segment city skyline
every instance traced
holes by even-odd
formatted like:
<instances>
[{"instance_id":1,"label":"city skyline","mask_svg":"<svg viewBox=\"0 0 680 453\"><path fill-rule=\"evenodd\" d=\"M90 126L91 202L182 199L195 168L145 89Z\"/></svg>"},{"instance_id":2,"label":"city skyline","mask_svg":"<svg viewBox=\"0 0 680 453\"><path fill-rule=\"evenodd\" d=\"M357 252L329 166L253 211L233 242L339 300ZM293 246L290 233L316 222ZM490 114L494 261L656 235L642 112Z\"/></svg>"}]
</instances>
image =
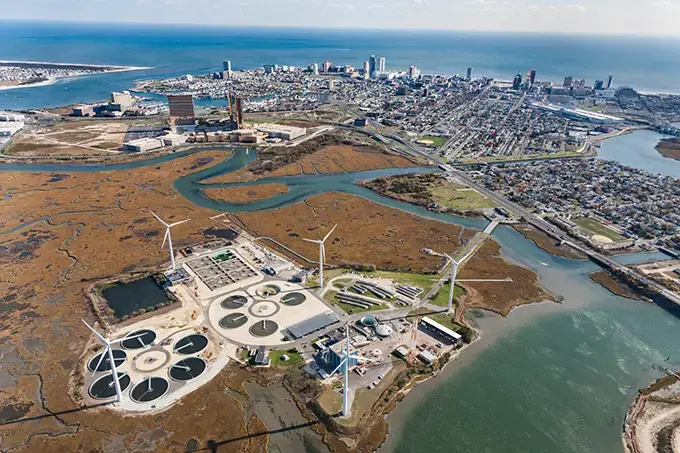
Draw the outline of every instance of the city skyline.
<instances>
[{"instance_id":1,"label":"city skyline","mask_svg":"<svg viewBox=\"0 0 680 453\"><path fill-rule=\"evenodd\" d=\"M115 5L100 1L88 2L77 0L67 6L56 9L46 0L35 0L20 4L0 0L4 4L2 20L57 21L108 23L186 24L222 26L333 28L474 31L585 34L610 34L664 36L680 36L672 20L680 10L680 0L661 0L646 4L632 0L616 3L606 0L584 3L549 0L528 1L512 0L460 0L452 2L441 0L417 0L388 2L384 0L373 0L367 3L355 0L339 3L323 3L316 0L287 0L280 2L265 0L244 0L233 6L212 0L164 0L162 9L158 9L158 3L147 0L123 0ZM228 16L214 14L204 17L201 22L186 22L192 12L209 9L215 12L229 12ZM296 15L289 14L291 8L296 8ZM380 15L380 21L374 20L376 15Z\"/></svg>"}]
</instances>

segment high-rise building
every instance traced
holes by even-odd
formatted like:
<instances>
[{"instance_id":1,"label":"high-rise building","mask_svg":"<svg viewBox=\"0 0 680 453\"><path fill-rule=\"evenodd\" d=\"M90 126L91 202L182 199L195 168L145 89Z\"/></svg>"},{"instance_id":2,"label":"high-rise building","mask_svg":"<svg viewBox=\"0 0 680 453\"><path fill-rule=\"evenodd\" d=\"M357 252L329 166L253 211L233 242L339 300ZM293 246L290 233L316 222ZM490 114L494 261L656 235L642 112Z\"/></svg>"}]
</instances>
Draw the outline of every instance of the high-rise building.
<instances>
[{"instance_id":1,"label":"high-rise building","mask_svg":"<svg viewBox=\"0 0 680 453\"><path fill-rule=\"evenodd\" d=\"M332 66L332 62L331 62L327 60L323 62L322 67L324 73L328 73L330 69Z\"/></svg>"},{"instance_id":2,"label":"high-rise building","mask_svg":"<svg viewBox=\"0 0 680 453\"><path fill-rule=\"evenodd\" d=\"M328 80L327 85L329 91L330 91L334 90L335 86L335 81L331 79L332 80Z\"/></svg>"},{"instance_id":3,"label":"high-rise building","mask_svg":"<svg viewBox=\"0 0 680 453\"><path fill-rule=\"evenodd\" d=\"M532 85L535 83L536 79L536 70L531 69L527 71L526 77L526 81L528 82Z\"/></svg>"},{"instance_id":4,"label":"high-rise building","mask_svg":"<svg viewBox=\"0 0 680 453\"><path fill-rule=\"evenodd\" d=\"M573 81L573 77L571 76L567 76L566 78L565 76L563 83L563 87L571 87Z\"/></svg>"},{"instance_id":5,"label":"high-rise building","mask_svg":"<svg viewBox=\"0 0 680 453\"><path fill-rule=\"evenodd\" d=\"M378 71L379 73L383 73L386 72L386 59L385 57L381 57L379 60L378 65Z\"/></svg>"},{"instance_id":6,"label":"high-rise building","mask_svg":"<svg viewBox=\"0 0 680 453\"><path fill-rule=\"evenodd\" d=\"M131 95L129 91L125 91L121 92L111 92L111 102L117 111L118 110L124 112L131 109L133 103Z\"/></svg>"},{"instance_id":7,"label":"high-rise building","mask_svg":"<svg viewBox=\"0 0 680 453\"><path fill-rule=\"evenodd\" d=\"M473 68L469 67L467 68L466 77L469 80L473 79L472 78L472 72Z\"/></svg>"},{"instance_id":8,"label":"high-rise building","mask_svg":"<svg viewBox=\"0 0 680 453\"><path fill-rule=\"evenodd\" d=\"M596 80L594 83L593 88L595 90L602 90L604 87L604 81L600 80Z\"/></svg>"},{"instance_id":9,"label":"high-rise building","mask_svg":"<svg viewBox=\"0 0 680 453\"><path fill-rule=\"evenodd\" d=\"M521 87L522 83L522 78L521 74L517 73L513 80L513 89L517 90Z\"/></svg>"},{"instance_id":10,"label":"high-rise building","mask_svg":"<svg viewBox=\"0 0 680 453\"><path fill-rule=\"evenodd\" d=\"M363 68L364 74L370 75L370 68L369 63L368 61L364 61L363 64Z\"/></svg>"},{"instance_id":11,"label":"high-rise building","mask_svg":"<svg viewBox=\"0 0 680 453\"><path fill-rule=\"evenodd\" d=\"M613 80L613 76L611 75L608 76L607 87L608 89L612 87Z\"/></svg>"},{"instance_id":12,"label":"high-rise building","mask_svg":"<svg viewBox=\"0 0 680 453\"><path fill-rule=\"evenodd\" d=\"M319 73L319 67L317 63L314 63L312 66L312 72L314 75L318 75Z\"/></svg>"},{"instance_id":13,"label":"high-rise building","mask_svg":"<svg viewBox=\"0 0 680 453\"><path fill-rule=\"evenodd\" d=\"M372 78L375 74L377 68L376 63L376 59L375 55L371 55L369 59L369 73Z\"/></svg>"},{"instance_id":14,"label":"high-rise building","mask_svg":"<svg viewBox=\"0 0 680 453\"><path fill-rule=\"evenodd\" d=\"M190 94L186 95L168 95L167 97L171 122L174 126L176 119L183 118L187 118L191 119L195 118L195 115L193 99L193 95Z\"/></svg>"},{"instance_id":15,"label":"high-rise building","mask_svg":"<svg viewBox=\"0 0 680 453\"><path fill-rule=\"evenodd\" d=\"M409 78L414 80L418 78L420 76L420 72L418 68L414 65L411 65L409 68Z\"/></svg>"},{"instance_id":16,"label":"high-rise building","mask_svg":"<svg viewBox=\"0 0 680 453\"><path fill-rule=\"evenodd\" d=\"M223 63L223 71L227 71L230 72L232 71L231 66L231 61L229 60L224 60Z\"/></svg>"}]
</instances>

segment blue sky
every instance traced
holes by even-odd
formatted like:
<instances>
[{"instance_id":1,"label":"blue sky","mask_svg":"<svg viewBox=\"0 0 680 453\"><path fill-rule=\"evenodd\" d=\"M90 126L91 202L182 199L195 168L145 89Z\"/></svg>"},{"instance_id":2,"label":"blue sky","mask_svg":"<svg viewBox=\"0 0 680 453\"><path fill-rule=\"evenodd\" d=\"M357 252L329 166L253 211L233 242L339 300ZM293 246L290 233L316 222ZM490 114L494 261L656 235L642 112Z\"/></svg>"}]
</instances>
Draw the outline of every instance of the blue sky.
<instances>
[{"instance_id":1,"label":"blue sky","mask_svg":"<svg viewBox=\"0 0 680 453\"><path fill-rule=\"evenodd\" d=\"M245 0L0 0L0 18L111 22L194 23L234 25L371 28L397 28L476 30L511 30L574 33L657 34L680 35L677 19L680 15L680 0Z\"/></svg>"}]
</instances>

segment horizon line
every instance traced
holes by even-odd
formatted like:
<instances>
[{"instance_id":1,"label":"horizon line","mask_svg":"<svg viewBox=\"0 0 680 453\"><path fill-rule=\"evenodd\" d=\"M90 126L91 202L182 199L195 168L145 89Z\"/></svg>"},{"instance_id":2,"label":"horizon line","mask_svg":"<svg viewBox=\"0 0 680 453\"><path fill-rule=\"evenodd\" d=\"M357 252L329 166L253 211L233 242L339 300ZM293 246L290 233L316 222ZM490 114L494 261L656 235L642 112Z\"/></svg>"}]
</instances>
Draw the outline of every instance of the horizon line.
<instances>
[{"instance_id":1,"label":"horizon line","mask_svg":"<svg viewBox=\"0 0 680 453\"><path fill-rule=\"evenodd\" d=\"M496 34L552 35L573 36L614 37L680 38L680 34L661 33L657 34L608 32L595 32L530 30L512 29L485 29L463 28L405 28L383 27L333 26L311 25L277 25L255 24L206 24L191 22L153 22L132 20L126 21L87 20L46 19L34 18L6 18L0 17L0 22L21 22L55 24L76 24L130 26L139 25L161 27L168 27L177 26L221 29L225 28L246 29L256 28L268 29L314 30L343 31L405 32L462 33L481 34L485 33Z\"/></svg>"}]
</instances>

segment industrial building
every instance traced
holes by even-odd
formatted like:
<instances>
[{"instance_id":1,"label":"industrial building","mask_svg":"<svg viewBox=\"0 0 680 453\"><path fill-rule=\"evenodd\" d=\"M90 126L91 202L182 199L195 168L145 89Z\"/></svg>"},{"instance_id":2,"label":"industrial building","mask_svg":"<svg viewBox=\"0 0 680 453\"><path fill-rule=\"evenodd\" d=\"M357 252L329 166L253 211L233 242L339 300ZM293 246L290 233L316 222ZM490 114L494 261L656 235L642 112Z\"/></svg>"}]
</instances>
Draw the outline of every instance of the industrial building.
<instances>
[{"instance_id":1,"label":"industrial building","mask_svg":"<svg viewBox=\"0 0 680 453\"><path fill-rule=\"evenodd\" d=\"M134 140L133 140L123 144L123 150L133 152L143 152L152 150L160 148L164 146L163 141L159 138L151 138L148 137Z\"/></svg>"},{"instance_id":2,"label":"industrial building","mask_svg":"<svg viewBox=\"0 0 680 453\"><path fill-rule=\"evenodd\" d=\"M430 318L426 316L421 318L419 326L426 331L429 331L446 340L453 344L455 344L462 340L462 336L445 326Z\"/></svg>"},{"instance_id":3,"label":"industrial building","mask_svg":"<svg viewBox=\"0 0 680 453\"><path fill-rule=\"evenodd\" d=\"M266 136L265 134L254 129L239 129L232 131L229 135L230 141L242 143L260 143L264 140Z\"/></svg>"},{"instance_id":4,"label":"industrial building","mask_svg":"<svg viewBox=\"0 0 680 453\"><path fill-rule=\"evenodd\" d=\"M111 92L111 101L108 106L108 110L116 111L125 112L131 109L133 104L133 100L131 95L129 91L125 91L121 92Z\"/></svg>"},{"instance_id":5,"label":"industrial building","mask_svg":"<svg viewBox=\"0 0 680 453\"><path fill-rule=\"evenodd\" d=\"M0 122L23 122L25 119L25 115L20 114L16 113L6 112L0 112Z\"/></svg>"},{"instance_id":6,"label":"industrial building","mask_svg":"<svg viewBox=\"0 0 680 453\"><path fill-rule=\"evenodd\" d=\"M93 106L89 105L85 105L81 106L73 107L72 111L72 115L78 117L88 117L93 116L95 115L94 108Z\"/></svg>"},{"instance_id":7,"label":"industrial building","mask_svg":"<svg viewBox=\"0 0 680 453\"><path fill-rule=\"evenodd\" d=\"M305 128L295 127L291 126L287 126L275 124L259 124L255 126L255 130L268 134L268 138L278 138L290 141L302 136L306 135L307 132Z\"/></svg>"},{"instance_id":8,"label":"industrial building","mask_svg":"<svg viewBox=\"0 0 680 453\"><path fill-rule=\"evenodd\" d=\"M162 141L164 146L175 146L183 144L187 141L187 137L184 135L169 133L158 138Z\"/></svg>"},{"instance_id":9,"label":"industrial building","mask_svg":"<svg viewBox=\"0 0 680 453\"><path fill-rule=\"evenodd\" d=\"M346 353L346 344L344 340L341 340L322 351L321 358L333 369L339 366L345 357ZM350 352L349 365L350 369L358 364L358 359L356 353L357 349L350 344L349 352Z\"/></svg>"},{"instance_id":10,"label":"industrial building","mask_svg":"<svg viewBox=\"0 0 680 453\"><path fill-rule=\"evenodd\" d=\"M0 137L10 137L12 136L24 127L24 123L20 121L7 121L3 122L0 122Z\"/></svg>"}]
</instances>

